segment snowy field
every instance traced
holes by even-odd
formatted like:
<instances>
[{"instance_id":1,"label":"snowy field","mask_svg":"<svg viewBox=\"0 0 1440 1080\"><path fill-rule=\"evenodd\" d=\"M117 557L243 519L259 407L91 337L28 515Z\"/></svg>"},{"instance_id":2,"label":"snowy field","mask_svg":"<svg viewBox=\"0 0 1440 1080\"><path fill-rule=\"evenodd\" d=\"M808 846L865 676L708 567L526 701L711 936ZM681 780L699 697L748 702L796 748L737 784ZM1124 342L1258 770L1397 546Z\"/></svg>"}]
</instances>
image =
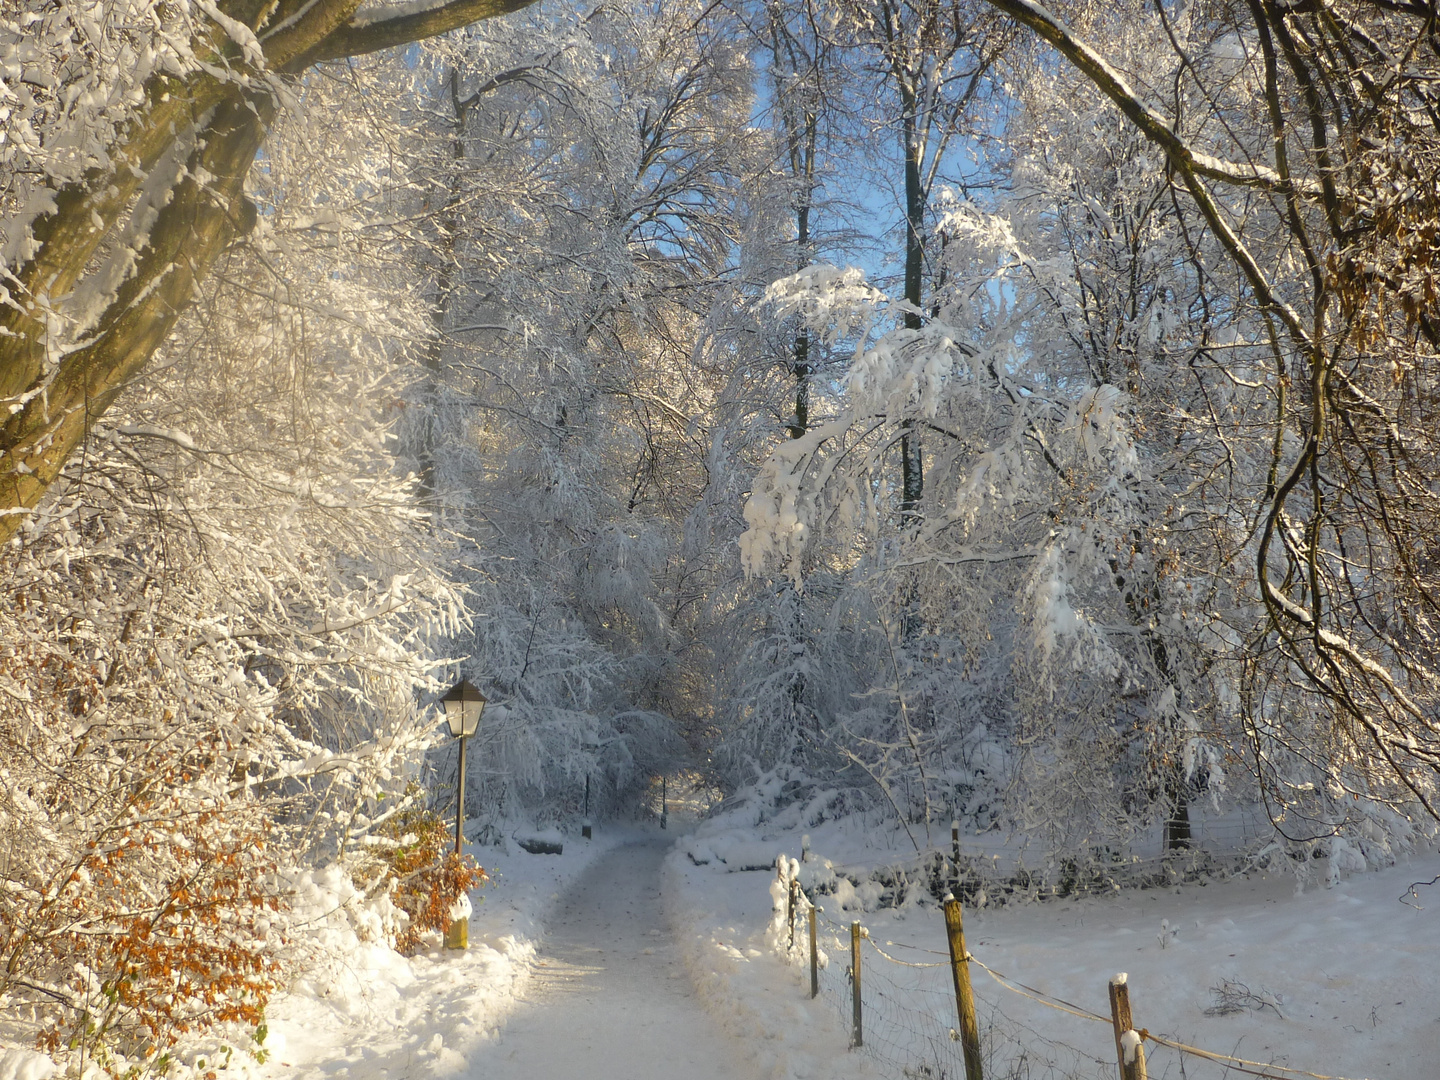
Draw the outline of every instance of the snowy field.
<instances>
[{"instance_id":1,"label":"snowy field","mask_svg":"<svg viewBox=\"0 0 1440 1080\"><path fill-rule=\"evenodd\" d=\"M975 958L1011 980L1011 989L971 967L990 1078L1114 1077L1116 1051L1110 1026L1039 1004L1041 994L1108 1017L1107 980L1120 971L1128 973L1136 1025L1176 1042L1233 1057L1325 1075L1378 1080L1433 1080L1440 1072L1440 885L1409 889L1440 874L1440 856L1426 853L1379 872L1344 874L1335 886L1314 885L1300 892L1291 874L1256 871L1227 881L965 912L967 943ZM673 853L669 867L675 919L689 922L693 970L704 980L712 1006L762 1049L765 1076L802 1078L858 1075L963 1076L959 1044L949 1036L956 1023L942 914L928 898L898 909L862 911L858 896L842 911L835 897L820 896L820 948L830 955L818 1001L809 1001L808 961L796 950L787 993L776 994L767 970L780 961L770 934L773 873L743 872L769 848L799 857L799 835L746 836L718 822L706 826ZM847 1051L850 1017L848 925L859 919L871 937L862 952L865 1050ZM1233 1068L1148 1043L1150 1076L1192 1080L1244 1075ZM872 867L884 854L860 838L844 849L837 834L828 850L817 837L813 860L845 867ZM730 860L694 864L717 850ZM1027 998L1016 982L1040 992Z\"/></svg>"}]
</instances>

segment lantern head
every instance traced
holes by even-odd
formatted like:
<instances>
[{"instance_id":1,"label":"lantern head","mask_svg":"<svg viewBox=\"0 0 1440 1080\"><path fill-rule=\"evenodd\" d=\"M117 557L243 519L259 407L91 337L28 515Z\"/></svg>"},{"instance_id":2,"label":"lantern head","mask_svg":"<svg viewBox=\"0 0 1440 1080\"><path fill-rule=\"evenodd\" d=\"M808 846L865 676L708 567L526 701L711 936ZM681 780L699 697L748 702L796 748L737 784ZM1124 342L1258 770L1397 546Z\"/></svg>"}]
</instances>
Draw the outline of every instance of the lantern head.
<instances>
[{"instance_id":1,"label":"lantern head","mask_svg":"<svg viewBox=\"0 0 1440 1080\"><path fill-rule=\"evenodd\" d=\"M470 737L476 732L480 718L487 700L483 694L467 680L461 679L441 700L451 733L457 737Z\"/></svg>"}]
</instances>

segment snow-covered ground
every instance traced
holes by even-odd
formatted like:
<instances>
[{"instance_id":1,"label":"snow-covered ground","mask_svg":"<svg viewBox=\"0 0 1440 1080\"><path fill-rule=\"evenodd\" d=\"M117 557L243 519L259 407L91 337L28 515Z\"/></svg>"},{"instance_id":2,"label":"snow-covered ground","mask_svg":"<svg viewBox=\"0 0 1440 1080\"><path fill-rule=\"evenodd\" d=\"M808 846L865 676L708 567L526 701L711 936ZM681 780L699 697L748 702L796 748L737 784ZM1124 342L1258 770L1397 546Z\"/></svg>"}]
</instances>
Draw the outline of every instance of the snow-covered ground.
<instances>
[{"instance_id":1,"label":"snow-covered ground","mask_svg":"<svg viewBox=\"0 0 1440 1080\"><path fill-rule=\"evenodd\" d=\"M359 947L345 963L329 964L270 1005L265 1064L247 1069L254 1080L331 1080L391 1080L468 1075L467 1063L483 1041L494 1038L525 993L533 973L537 947L550 914L580 876L613 848L650 834L644 830L608 826L596 829L592 840L567 835L561 855L532 855L514 846L507 852L492 847L470 849L491 876L491 884L475 894L468 949L460 953L435 946L408 959L377 945Z\"/></svg>"},{"instance_id":2,"label":"snow-covered ground","mask_svg":"<svg viewBox=\"0 0 1440 1080\"><path fill-rule=\"evenodd\" d=\"M1422 853L1380 872L1343 874L1338 884L1298 890L1294 875L1267 871L1218 882L965 912L967 944L978 961L1042 994L1108 1018L1107 980L1119 971L1128 973L1136 1026L1206 1051L1325 1075L1382 1080L1433 1080L1440 1072L1440 885L1409 889L1440 874L1440 856ZM771 917L773 872L744 872L769 850L801 855L798 834L737 830L723 819L703 827L673 854L668 865L673 920L688 925L690 960L712 1006L764 1049L768 1077L962 1076L943 917L929 899L899 909L861 911L858 896L846 897L853 910L839 910L838 897L821 896L821 948L830 955L819 1001L809 1002L808 962L786 969L788 987L776 987L772 973L779 960L766 933ZM971 967L991 1077L1114 1077L1116 1067L1111 1026L1051 1008ZM865 1050L850 1052L849 922L859 919L871 935L861 954ZM1147 1044L1151 1076L1206 1080L1228 1075L1224 1065L1151 1044ZM850 850L816 848L814 859L874 866L873 838L855 838Z\"/></svg>"},{"instance_id":3,"label":"snow-covered ground","mask_svg":"<svg viewBox=\"0 0 1440 1080\"><path fill-rule=\"evenodd\" d=\"M498 1038L476 1046L467 1075L494 1080L525 1080L582 1076L596 1080L751 1080L746 1044L728 1039L699 1003L663 914L661 870L669 840L656 837L613 850L578 880L553 919L537 954L530 988Z\"/></svg>"},{"instance_id":4,"label":"snow-covered ground","mask_svg":"<svg viewBox=\"0 0 1440 1080\"><path fill-rule=\"evenodd\" d=\"M666 863L665 894L667 914L689 975L707 1008L733 1039L744 1044L754 1061L753 1075L764 1080L855 1080L884 1076L866 1056L848 1052L848 1034L830 1000L810 1001L799 968L787 968L777 958L767 934L772 914L771 896L766 889L774 874L753 872L724 873L724 866L694 867L682 842L672 851Z\"/></svg>"},{"instance_id":5,"label":"snow-covered ground","mask_svg":"<svg viewBox=\"0 0 1440 1080\"><path fill-rule=\"evenodd\" d=\"M866 888L821 896L822 992L812 1002L803 946L786 959L773 923L774 855L800 853L799 833L738 826L733 816L704 823L658 860L674 832L603 827L589 843L570 835L561 856L476 850L495 879L479 896L464 954L434 948L410 958L358 941L271 1003L263 1057L194 1045L187 1063L238 1080L422 1080L427 1077L607 1075L599 1061L620 1075L750 1076L776 1080L959 1077L961 1072L942 915L928 898L897 909L865 910ZM1440 856L1426 853L1379 872L1344 874L1338 884L1297 890L1293 875L1257 871L1231 880L965 912L968 945L977 959L1011 980L1008 988L972 967L990 1080L1108 1080L1116 1074L1110 1026L1045 1006L1041 997L1105 1016L1109 976L1127 971L1137 1027L1220 1054L1334 1077L1429 1080L1440 1074L1440 885L1409 887L1440 876ZM818 832L808 870L874 866L895 855L875 830ZM850 1050L849 924L854 918L871 934L862 954L865 1047ZM1146 1045L1152 1078L1218 1080L1226 1066L1151 1044ZM0 1080L47 1080L49 1060L15 1047L0 1050Z\"/></svg>"},{"instance_id":6,"label":"snow-covered ground","mask_svg":"<svg viewBox=\"0 0 1440 1080\"><path fill-rule=\"evenodd\" d=\"M467 951L445 951L436 940L430 948L407 959L375 941L360 941L369 913L346 901L353 892L339 875L302 875L294 902L296 914L313 920L299 940L320 955L330 953L268 1006L265 1038L259 1048L218 1037L188 1044L179 1053L182 1076L203 1077L209 1070L228 1080L413 1080L433 1076L463 1076L478 1045L495 1036L529 986L542 930L560 900L595 862L617 846L655 835L657 830L605 825L589 840L567 835L562 855L532 855L513 845L506 851L491 847L469 849L492 876L490 885L474 893ZM45 1080L57 1074L53 1061L0 1032L0 1080Z\"/></svg>"}]
</instances>

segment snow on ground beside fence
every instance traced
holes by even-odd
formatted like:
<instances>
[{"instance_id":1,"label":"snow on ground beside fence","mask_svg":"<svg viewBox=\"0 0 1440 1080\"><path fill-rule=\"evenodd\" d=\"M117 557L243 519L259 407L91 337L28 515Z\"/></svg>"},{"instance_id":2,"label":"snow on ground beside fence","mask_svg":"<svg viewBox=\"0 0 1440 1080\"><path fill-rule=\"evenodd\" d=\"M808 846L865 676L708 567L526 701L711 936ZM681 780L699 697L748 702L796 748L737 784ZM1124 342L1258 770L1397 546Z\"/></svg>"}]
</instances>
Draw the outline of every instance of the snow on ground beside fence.
<instances>
[{"instance_id":1,"label":"snow on ground beside fence","mask_svg":"<svg viewBox=\"0 0 1440 1080\"><path fill-rule=\"evenodd\" d=\"M1008 989L972 965L988 1080L1114 1078L1115 1044L1110 1026L1041 1005L1015 982L1108 1018L1107 981L1118 972L1128 972L1136 1027L1219 1054L1357 1080L1434 1080L1440 1044L1440 884L1420 887L1402 903L1412 884L1440 877L1440 856L1425 853L1381 871L1339 874L1327 889L1323 873L1302 891L1283 864L1224 880L965 911L967 945L975 958L1014 981ZM860 910L879 890L846 890L847 911L836 894L819 894L821 948L831 953L819 1001L811 1003L802 921L787 978L776 984L754 953L763 948L775 873L743 872L705 854L762 845L800 857L800 833L754 829L744 846L733 818L708 823L671 858L678 927L689 920L697 964L715 1007L775 1046L774 1057L793 1062L776 1076L842 1075L833 1059L854 1070L864 1058L876 1076L963 1077L943 919L937 904L917 889L900 909ZM904 854L878 846L876 836L831 832L800 871L802 884L827 881L826 858L840 870L881 865ZM870 933L861 953L866 1049L850 1053L849 923L859 919ZM1228 1074L1225 1065L1186 1055L1153 1043L1146 1046L1152 1078L1215 1080Z\"/></svg>"},{"instance_id":2,"label":"snow on ground beside fence","mask_svg":"<svg viewBox=\"0 0 1440 1080\"><path fill-rule=\"evenodd\" d=\"M684 962L704 1006L726 1031L756 1057L756 1080L876 1080L883 1075L864 1057L847 1053L847 1032L837 1021L828 1001L810 1002L800 968L788 969L776 962L769 933L773 905L767 888L774 872L727 872L723 862L697 867L687 853L689 845L683 838L668 858L663 879L668 917Z\"/></svg>"}]
</instances>

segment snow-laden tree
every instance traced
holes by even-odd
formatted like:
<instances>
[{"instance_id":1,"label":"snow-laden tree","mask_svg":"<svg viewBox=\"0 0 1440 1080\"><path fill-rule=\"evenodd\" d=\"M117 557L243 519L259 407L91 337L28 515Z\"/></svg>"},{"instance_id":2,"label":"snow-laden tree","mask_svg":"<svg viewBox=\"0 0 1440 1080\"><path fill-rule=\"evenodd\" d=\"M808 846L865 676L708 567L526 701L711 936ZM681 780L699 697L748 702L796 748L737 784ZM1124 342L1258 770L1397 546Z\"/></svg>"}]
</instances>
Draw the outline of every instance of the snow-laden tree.
<instances>
[{"instance_id":1,"label":"snow-laden tree","mask_svg":"<svg viewBox=\"0 0 1440 1080\"><path fill-rule=\"evenodd\" d=\"M866 120L895 141L883 160L900 174L873 178L872 183L890 194L899 211L903 241L901 297L909 307L899 315L909 330L918 329L931 293L942 278L934 241L932 198L949 162L951 147L975 126L976 104L985 97L993 65L1008 44L1001 25L985 7L962 0L861 0L843 5L839 24L853 68L875 83L879 107L865 109ZM923 437L909 418L903 420L898 449L901 483L901 514L913 519L924 493Z\"/></svg>"},{"instance_id":2,"label":"snow-laden tree","mask_svg":"<svg viewBox=\"0 0 1440 1080\"><path fill-rule=\"evenodd\" d=\"M1109 63L1035 5L998 4L1056 44L1075 66L1020 52L1006 56L1005 158L988 160L1006 183L982 199L940 202L946 281L930 311L894 305L852 273L819 266L773 288L775 302L855 351L835 412L777 450L757 478L741 548L750 570L804 579L818 567L863 581L880 610L969 642L957 674L935 673L954 701L939 713L900 707L910 673L896 678L892 763L910 746L916 783L940 774L946 748L962 744L968 671L1007 671L984 718L1013 744L1010 814L1070 850L1161 824L1171 847L1189 839L1189 805L1202 795L1265 799L1281 834L1304 844L1352 830L1383 856L1431 800L1433 723L1422 600L1429 590L1424 563L1430 463L1417 411L1428 398L1427 258L1414 236L1429 200L1424 45L1411 13L1358 3L1344 13L1225 5L1070 7ZM920 522L907 532L883 462L905 424L927 434ZM1378 130L1403 131L1406 151L1381 151ZM1335 90L1341 68L1357 89L1352 99Z\"/></svg>"},{"instance_id":3,"label":"snow-laden tree","mask_svg":"<svg viewBox=\"0 0 1440 1080\"><path fill-rule=\"evenodd\" d=\"M819 9L781 5L766 9L776 132L793 175L811 178L797 213L796 249L800 266L861 248L898 277L896 318L918 327L944 276L932 193L956 165L954 149L964 144L990 103L988 78L1005 37L983 32L994 15L968 4L854 4ZM915 768L913 737L937 707L929 664L946 665L951 644L923 638L928 629L915 614L913 578L902 571L868 598L865 572L856 573L851 553L815 549L798 577L755 588L735 613L724 693L727 716L725 770L728 783L744 783L755 772L781 763L760 752L760 747L787 747L784 763L810 769L817 784L841 766L874 797L884 797L883 787L865 778L865 768L891 756L892 743ZM821 432L844 407L834 394L847 362L845 337L792 311L777 325L793 336L797 387L795 412L784 432L796 443L779 454L803 453L834 435ZM924 492L926 431L908 417L896 417L894 428L869 432L880 449L871 479L891 494L880 500L887 527L915 526ZM941 801L960 812L969 778L957 775ZM919 806L933 776L915 787ZM801 576L808 582L799 595L789 595Z\"/></svg>"},{"instance_id":4,"label":"snow-laden tree","mask_svg":"<svg viewBox=\"0 0 1440 1080\"><path fill-rule=\"evenodd\" d=\"M1063 9L1078 31L1037 5L992 1L1054 46L1158 156L1185 227L1196 286L1150 308L1163 324L1184 309L1195 322L1190 349L1225 384L1219 411L1194 398L1187 422L1206 431L1211 460L1200 479L1174 489L1189 502L1189 529L1209 532L1214 549L1209 566L1248 600L1210 623L1237 670L1225 676L1241 724L1236 734L1281 834L1305 842L1351 828L1372 836L1386 820L1403 833L1416 808L1434 819L1438 776L1430 619L1433 574L1424 556L1435 530L1432 501L1434 454L1425 413L1437 336L1433 320L1436 123L1432 15L1426 6L1367 2L1310 6L1226 3L1128 10L1076 5ZM1138 25L1152 44L1137 53L1109 47Z\"/></svg>"},{"instance_id":5,"label":"snow-laden tree","mask_svg":"<svg viewBox=\"0 0 1440 1080\"><path fill-rule=\"evenodd\" d=\"M406 401L405 439L427 479L438 524L474 542L464 565L481 613L453 646L471 677L499 705L472 748L473 810L565 816L577 811L589 776L595 811L632 803L651 775L683 757L682 732L696 733L707 721L709 669L698 630L727 553L709 515L733 474L721 428L733 423L757 335L743 304L767 209L743 183L764 169L749 121L753 73L735 17L721 8L668 4L576 12L535 8L526 21L487 24L422 51L414 78L433 116L428 142L410 150L417 200L440 211L423 256L430 270L433 321L429 384Z\"/></svg>"},{"instance_id":6,"label":"snow-laden tree","mask_svg":"<svg viewBox=\"0 0 1440 1080\"><path fill-rule=\"evenodd\" d=\"M263 212L247 243L231 249L148 373L131 385L0 557L0 851L4 851L0 950L5 1006L34 1018L42 1044L117 1070L157 1060L179 1036L226 1020L256 1025L288 959L285 876L296 868L337 859L384 909L419 794L414 788L436 721L427 705L438 647L462 626L466 607L443 567L446 550L416 503L416 482L396 466L390 429L416 375L427 312L410 276L371 257L371 235L387 215L388 157L364 125L337 122L333 102L355 88L319 78L302 89L311 107L282 125L250 183ZM404 934L405 916L391 906L390 932Z\"/></svg>"},{"instance_id":7,"label":"snow-laden tree","mask_svg":"<svg viewBox=\"0 0 1440 1080\"><path fill-rule=\"evenodd\" d=\"M892 662L869 693L887 693L888 735L873 726L864 737L915 794L903 813L927 814L939 804L964 816L975 799L993 811L999 787L1010 786L1010 814L1033 830L1062 826L1059 847L1130 835L1163 817L1173 845L1186 841L1188 798L1213 775L1180 688L1204 698L1185 666L1190 629L1172 621L1154 573L1153 507L1166 502L1130 429L1134 413L1111 348L1132 348L1097 324L1103 355L1069 325L1078 316L1122 330L1167 285L1149 268L1124 296L1142 262L1155 258L1155 223L1140 220L1130 248L1117 252L1106 238L1085 238L1095 197L1128 207L1138 192L1142 210L1165 185L1144 170L1115 190L1116 161L1099 154L1092 176L1046 176L1045 137L1063 141L1050 110L1067 108L1059 88L1012 122L1012 144L1023 149L1027 118L1052 129L1034 137L1040 152L1011 166L1018 208L1035 208L1023 218L993 216L951 196L936 203L945 250L944 277L931 313L888 301L853 273L815 267L771 291L783 310L798 311L832 341L859 339L842 397L828 423L776 451L748 505L743 551L751 571L784 566L798 580L832 559L869 592ZM930 490L906 528L903 495L886 476L886 457L906 431L925 433ZM1026 749L1006 761L991 733Z\"/></svg>"}]
</instances>

